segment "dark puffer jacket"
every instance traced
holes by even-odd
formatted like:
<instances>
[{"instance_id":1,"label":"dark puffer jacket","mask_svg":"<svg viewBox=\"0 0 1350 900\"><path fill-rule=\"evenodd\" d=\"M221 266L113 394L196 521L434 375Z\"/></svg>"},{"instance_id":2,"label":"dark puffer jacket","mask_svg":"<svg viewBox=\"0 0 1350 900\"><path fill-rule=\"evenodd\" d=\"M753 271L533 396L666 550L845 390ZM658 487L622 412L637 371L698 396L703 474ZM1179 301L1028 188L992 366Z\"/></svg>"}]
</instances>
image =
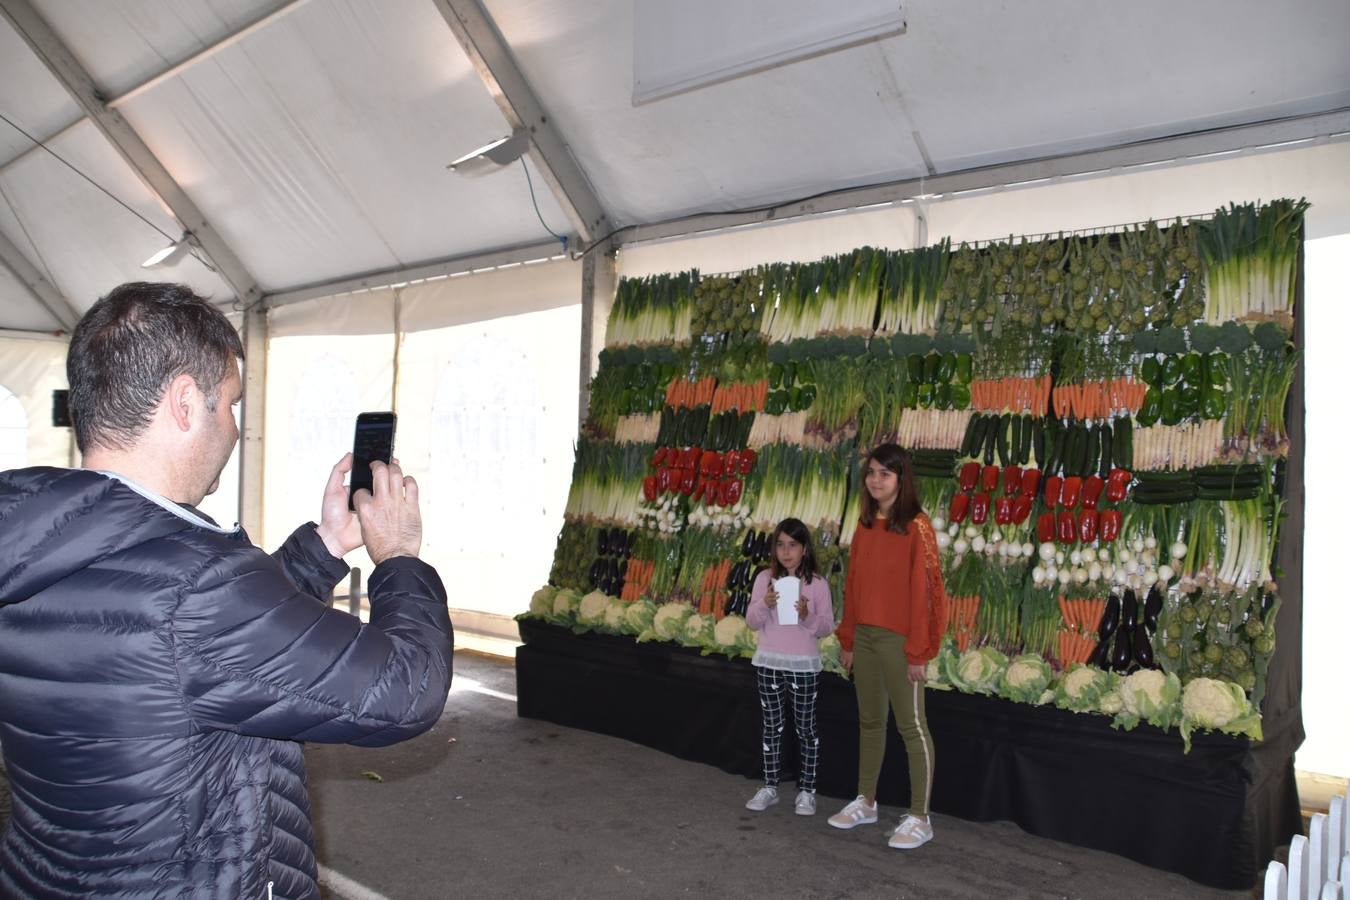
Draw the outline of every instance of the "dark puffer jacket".
<instances>
[{"instance_id":1,"label":"dark puffer jacket","mask_svg":"<svg viewBox=\"0 0 1350 900\"><path fill-rule=\"evenodd\" d=\"M412 558L395 558L377 566L369 582L373 611L369 625L320 603L347 568L329 555L312 525L300 528L273 558L251 545L242 530L224 531L200 515L116 478L89 471L37 468L0 473L0 739L12 787L12 818L0 845L0 897L317 898L319 894L301 741L388 745L429 729L443 710L451 673L452 641L444 588L432 567Z\"/></svg>"}]
</instances>

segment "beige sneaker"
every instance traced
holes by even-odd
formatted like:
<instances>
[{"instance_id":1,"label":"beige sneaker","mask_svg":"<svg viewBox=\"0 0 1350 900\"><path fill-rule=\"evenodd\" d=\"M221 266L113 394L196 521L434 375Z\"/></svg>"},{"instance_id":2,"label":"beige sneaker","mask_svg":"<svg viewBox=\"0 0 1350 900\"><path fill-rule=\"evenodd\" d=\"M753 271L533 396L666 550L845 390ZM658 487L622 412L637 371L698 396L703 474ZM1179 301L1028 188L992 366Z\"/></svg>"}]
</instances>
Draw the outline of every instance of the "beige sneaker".
<instances>
[{"instance_id":1,"label":"beige sneaker","mask_svg":"<svg viewBox=\"0 0 1350 900\"><path fill-rule=\"evenodd\" d=\"M806 791L799 791L795 800L795 814L802 816L807 816L814 815L817 810L816 798L814 793Z\"/></svg>"},{"instance_id":2,"label":"beige sneaker","mask_svg":"<svg viewBox=\"0 0 1350 900\"><path fill-rule=\"evenodd\" d=\"M851 829L859 825L875 823L878 819L876 805L867 803L863 796L859 795L856 799L847 804L842 810L829 818L828 822L831 826L842 829Z\"/></svg>"},{"instance_id":3,"label":"beige sneaker","mask_svg":"<svg viewBox=\"0 0 1350 900\"><path fill-rule=\"evenodd\" d=\"M778 791L773 787L765 786L760 788L754 796L745 804L745 808L757 812L765 810L779 802Z\"/></svg>"},{"instance_id":4,"label":"beige sneaker","mask_svg":"<svg viewBox=\"0 0 1350 900\"><path fill-rule=\"evenodd\" d=\"M930 820L926 821L912 815L907 815L894 831L888 841L889 847L901 849L914 849L930 841L933 837L933 829Z\"/></svg>"}]
</instances>

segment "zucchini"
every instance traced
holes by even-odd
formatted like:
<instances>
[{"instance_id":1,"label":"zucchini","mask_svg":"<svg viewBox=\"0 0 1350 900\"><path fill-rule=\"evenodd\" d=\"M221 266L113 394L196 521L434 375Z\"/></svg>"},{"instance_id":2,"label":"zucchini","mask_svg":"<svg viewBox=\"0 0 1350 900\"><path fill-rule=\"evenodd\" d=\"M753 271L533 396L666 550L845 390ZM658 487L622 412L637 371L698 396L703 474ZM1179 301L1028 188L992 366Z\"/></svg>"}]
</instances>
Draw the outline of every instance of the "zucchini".
<instances>
[{"instance_id":1,"label":"zucchini","mask_svg":"<svg viewBox=\"0 0 1350 900\"><path fill-rule=\"evenodd\" d=\"M1012 414L1005 413L1000 419L997 428L997 440L996 444L999 466L1006 467L1012 464L1009 449L1009 438L1012 427Z\"/></svg>"},{"instance_id":2,"label":"zucchini","mask_svg":"<svg viewBox=\"0 0 1350 900\"><path fill-rule=\"evenodd\" d=\"M1034 423L1032 435L1032 451L1037 467L1046 468L1046 454L1045 456L1046 444L1045 427L1043 421L1038 420Z\"/></svg>"},{"instance_id":3,"label":"zucchini","mask_svg":"<svg viewBox=\"0 0 1350 900\"><path fill-rule=\"evenodd\" d=\"M1034 424L1034 420L1027 416L1021 416L1022 430L1018 453L1018 465L1026 466L1029 461L1032 447L1032 433Z\"/></svg>"},{"instance_id":4,"label":"zucchini","mask_svg":"<svg viewBox=\"0 0 1350 900\"><path fill-rule=\"evenodd\" d=\"M1116 467L1127 470L1132 470L1132 420L1127 415L1115 418L1113 440L1113 461Z\"/></svg>"},{"instance_id":5,"label":"zucchini","mask_svg":"<svg viewBox=\"0 0 1350 900\"><path fill-rule=\"evenodd\" d=\"M972 445L978 434L979 430L980 416L976 415L969 420L959 451L961 456L966 456L970 455Z\"/></svg>"},{"instance_id":6,"label":"zucchini","mask_svg":"<svg viewBox=\"0 0 1350 900\"><path fill-rule=\"evenodd\" d=\"M1022 430L1022 416L1018 415L1012 417L1011 424L1011 432L1009 440L1009 449L1010 457L1008 461L1005 465L1012 465L1019 464L1019 452Z\"/></svg>"},{"instance_id":7,"label":"zucchini","mask_svg":"<svg viewBox=\"0 0 1350 900\"><path fill-rule=\"evenodd\" d=\"M984 465L992 465L994 461L995 450L997 438L997 434L999 430L999 416L991 416L991 421L989 426L986 430L983 454L983 459Z\"/></svg>"},{"instance_id":8,"label":"zucchini","mask_svg":"<svg viewBox=\"0 0 1350 900\"><path fill-rule=\"evenodd\" d=\"M1102 423L1098 425L1100 448L1100 462L1097 468L1097 474L1104 479L1109 475L1113 459L1113 434L1109 425Z\"/></svg>"}]
</instances>

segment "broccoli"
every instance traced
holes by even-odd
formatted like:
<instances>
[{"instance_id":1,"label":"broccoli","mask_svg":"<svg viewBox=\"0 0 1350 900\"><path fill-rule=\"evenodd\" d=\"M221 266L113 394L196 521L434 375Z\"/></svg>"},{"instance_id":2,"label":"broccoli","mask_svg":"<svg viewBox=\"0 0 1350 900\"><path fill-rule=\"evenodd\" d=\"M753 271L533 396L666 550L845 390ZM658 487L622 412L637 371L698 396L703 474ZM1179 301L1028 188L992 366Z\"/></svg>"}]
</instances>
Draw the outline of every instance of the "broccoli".
<instances>
[{"instance_id":1,"label":"broccoli","mask_svg":"<svg viewBox=\"0 0 1350 900\"><path fill-rule=\"evenodd\" d=\"M1166 354L1181 355L1186 353L1187 349L1184 335L1180 328L1169 326L1163 326L1157 330L1157 341L1158 351Z\"/></svg>"},{"instance_id":2,"label":"broccoli","mask_svg":"<svg viewBox=\"0 0 1350 900\"><path fill-rule=\"evenodd\" d=\"M1158 349L1157 333L1150 330L1145 330L1134 333L1133 337L1133 343L1136 350L1139 354L1150 355L1156 353Z\"/></svg>"},{"instance_id":3,"label":"broccoli","mask_svg":"<svg viewBox=\"0 0 1350 900\"><path fill-rule=\"evenodd\" d=\"M1258 325L1254 330L1252 335L1257 345L1266 351L1272 353L1283 349L1288 341L1288 336L1283 328L1273 321L1267 321Z\"/></svg>"},{"instance_id":4,"label":"broccoli","mask_svg":"<svg viewBox=\"0 0 1350 900\"><path fill-rule=\"evenodd\" d=\"M796 340L786 345L787 360L794 362L799 362L807 357L807 340Z\"/></svg>"},{"instance_id":5,"label":"broccoli","mask_svg":"<svg viewBox=\"0 0 1350 900\"><path fill-rule=\"evenodd\" d=\"M865 355L867 351L866 339L861 336L855 335L839 340L839 343L842 354L852 357L859 357Z\"/></svg>"},{"instance_id":6,"label":"broccoli","mask_svg":"<svg viewBox=\"0 0 1350 900\"><path fill-rule=\"evenodd\" d=\"M1233 320L1229 320L1222 325L1218 348L1231 355L1240 354L1250 347L1252 342L1252 334L1246 327Z\"/></svg>"},{"instance_id":7,"label":"broccoli","mask_svg":"<svg viewBox=\"0 0 1350 900\"><path fill-rule=\"evenodd\" d=\"M953 336L949 333L939 331L933 336L932 343L933 348L939 352L946 352L950 350L955 351L952 341Z\"/></svg>"},{"instance_id":8,"label":"broccoli","mask_svg":"<svg viewBox=\"0 0 1350 900\"><path fill-rule=\"evenodd\" d=\"M789 361L790 356L788 346L782 343L775 342L769 344L767 350L767 357L769 362L781 365Z\"/></svg>"},{"instance_id":9,"label":"broccoli","mask_svg":"<svg viewBox=\"0 0 1350 900\"><path fill-rule=\"evenodd\" d=\"M1190 340L1192 349L1199 353L1207 354L1218 348L1221 334L1220 328L1204 323L1193 323L1190 328Z\"/></svg>"},{"instance_id":10,"label":"broccoli","mask_svg":"<svg viewBox=\"0 0 1350 900\"><path fill-rule=\"evenodd\" d=\"M874 357L883 359L891 357L892 353L891 343L879 338L874 337L869 344L869 352Z\"/></svg>"},{"instance_id":11,"label":"broccoli","mask_svg":"<svg viewBox=\"0 0 1350 900\"><path fill-rule=\"evenodd\" d=\"M973 353L976 349L976 343L972 335L961 333L953 334L953 350L958 353Z\"/></svg>"}]
</instances>

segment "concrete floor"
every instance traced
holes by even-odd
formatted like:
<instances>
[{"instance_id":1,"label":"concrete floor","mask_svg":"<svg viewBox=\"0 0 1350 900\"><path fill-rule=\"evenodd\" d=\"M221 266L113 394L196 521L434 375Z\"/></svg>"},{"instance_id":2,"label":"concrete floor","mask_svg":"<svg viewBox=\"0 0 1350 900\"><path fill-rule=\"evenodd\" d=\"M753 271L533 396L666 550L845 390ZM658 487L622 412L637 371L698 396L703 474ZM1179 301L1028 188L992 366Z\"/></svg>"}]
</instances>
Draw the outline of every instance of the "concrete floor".
<instances>
[{"instance_id":1,"label":"concrete floor","mask_svg":"<svg viewBox=\"0 0 1350 900\"><path fill-rule=\"evenodd\" d=\"M444 715L433 731L405 744L381 750L311 744L307 754L325 892L333 900L415 900L419 898L669 898L685 896L792 898L1238 898L1252 893L1216 891L1104 852L1087 850L1028 835L1010 823L982 824L934 815L936 839L916 852L889 850L884 841L898 811L884 808L882 823L845 832L827 827L824 819L842 803L822 796L820 813L812 819L795 816L788 801L757 815L742 808L757 783L620 740L516 717L514 669L510 662L462 652L457 655L455 683ZM0 821L8 817L8 785L0 782Z\"/></svg>"}]
</instances>

